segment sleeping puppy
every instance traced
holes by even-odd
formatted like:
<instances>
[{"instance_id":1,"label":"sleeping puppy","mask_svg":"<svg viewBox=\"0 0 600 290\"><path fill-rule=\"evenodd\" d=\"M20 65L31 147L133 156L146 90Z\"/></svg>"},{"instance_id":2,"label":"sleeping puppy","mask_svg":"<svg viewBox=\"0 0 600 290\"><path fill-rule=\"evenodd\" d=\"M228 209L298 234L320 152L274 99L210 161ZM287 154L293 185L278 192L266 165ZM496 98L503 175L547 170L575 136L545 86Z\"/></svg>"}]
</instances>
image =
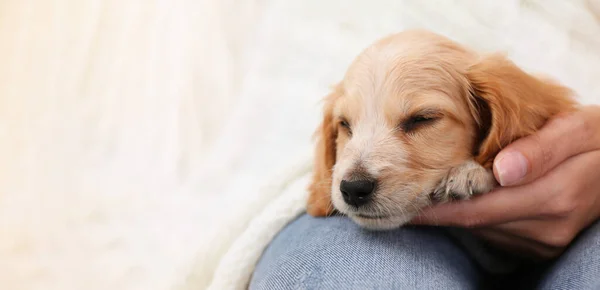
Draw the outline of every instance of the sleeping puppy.
<instances>
[{"instance_id":1,"label":"sleeping puppy","mask_svg":"<svg viewBox=\"0 0 600 290\"><path fill-rule=\"evenodd\" d=\"M434 203L458 199L468 199L475 195L489 192L497 185L492 170L493 158L504 147L513 141L536 131L553 115L574 109L575 103L570 90L553 82L527 74L501 55L482 56L446 38L427 31L414 30L403 32L381 39L362 52L351 64L344 78L324 100L324 114L322 124L318 127L313 180L309 188L308 213L314 216L328 216L336 210L348 216L361 226L372 229L389 229L398 227L408 222L418 214L421 209Z\"/></svg>"}]
</instances>

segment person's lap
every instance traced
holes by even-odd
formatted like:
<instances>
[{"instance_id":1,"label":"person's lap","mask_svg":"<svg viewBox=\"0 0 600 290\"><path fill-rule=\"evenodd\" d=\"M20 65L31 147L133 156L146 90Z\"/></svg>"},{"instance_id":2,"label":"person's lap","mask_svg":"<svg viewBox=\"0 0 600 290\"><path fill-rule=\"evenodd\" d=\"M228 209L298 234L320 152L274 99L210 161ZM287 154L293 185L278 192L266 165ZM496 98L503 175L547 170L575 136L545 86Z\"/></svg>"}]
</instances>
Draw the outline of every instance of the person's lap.
<instances>
[{"instance_id":1,"label":"person's lap","mask_svg":"<svg viewBox=\"0 0 600 290\"><path fill-rule=\"evenodd\" d=\"M489 275L472 256L443 229L430 227L406 227L391 231L376 232L364 230L345 217L313 218L307 215L302 215L279 233L264 252L256 268L249 289L368 289L476 289L481 287ZM560 259L548 266L537 284L543 289L591 289L595 286L600 286L600 250L600 224L597 223L580 237Z\"/></svg>"},{"instance_id":2,"label":"person's lap","mask_svg":"<svg viewBox=\"0 0 600 290\"><path fill-rule=\"evenodd\" d=\"M362 229L345 217L332 217L325 219L319 219L303 215L282 230L266 250L257 266L249 289L336 289L340 287L346 289L477 289L480 273L473 261L450 238L434 228L404 228L392 231L372 232Z\"/></svg>"},{"instance_id":3,"label":"person's lap","mask_svg":"<svg viewBox=\"0 0 600 290\"><path fill-rule=\"evenodd\" d=\"M537 288L544 289L600 289L600 221L598 221L585 231L579 236L559 259L548 265L542 274Z\"/></svg>"}]
</instances>

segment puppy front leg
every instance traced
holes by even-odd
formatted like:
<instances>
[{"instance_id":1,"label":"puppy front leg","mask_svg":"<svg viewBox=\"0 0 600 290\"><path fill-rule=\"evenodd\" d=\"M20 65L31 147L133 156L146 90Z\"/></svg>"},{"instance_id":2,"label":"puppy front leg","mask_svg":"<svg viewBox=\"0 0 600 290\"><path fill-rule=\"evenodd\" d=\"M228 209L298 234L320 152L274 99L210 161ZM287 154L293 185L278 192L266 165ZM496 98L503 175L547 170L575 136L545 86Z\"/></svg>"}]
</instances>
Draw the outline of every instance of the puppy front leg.
<instances>
[{"instance_id":1,"label":"puppy front leg","mask_svg":"<svg viewBox=\"0 0 600 290\"><path fill-rule=\"evenodd\" d=\"M433 195L434 200L444 202L453 199L463 200L464 199L470 199L473 195L486 193L492 190L497 184L492 169L487 169L473 160L469 160L459 166L452 168L442 180L434 192Z\"/></svg>"}]
</instances>

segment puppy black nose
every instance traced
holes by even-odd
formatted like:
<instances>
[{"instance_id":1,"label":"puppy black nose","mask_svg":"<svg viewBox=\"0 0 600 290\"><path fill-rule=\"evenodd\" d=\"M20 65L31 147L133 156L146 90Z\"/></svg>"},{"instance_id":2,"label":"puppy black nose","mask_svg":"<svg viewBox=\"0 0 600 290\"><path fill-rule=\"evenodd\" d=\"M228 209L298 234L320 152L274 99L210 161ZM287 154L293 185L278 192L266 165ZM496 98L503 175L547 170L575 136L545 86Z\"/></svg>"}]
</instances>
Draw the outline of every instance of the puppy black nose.
<instances>
[{"instance_id":1,"label":"puppy black nose","mask_svg":"<svg viewBox=\"0 0 600 290\"><path fill-rule=\"evenodd\" d=\"M371 196L375 187L375 182L371 180L362 179L364 180L347 181L345 180L341 180L340 188L344 201L350 205L359 206L366 204L371 198Z\"/></svg>"}]
</instances>

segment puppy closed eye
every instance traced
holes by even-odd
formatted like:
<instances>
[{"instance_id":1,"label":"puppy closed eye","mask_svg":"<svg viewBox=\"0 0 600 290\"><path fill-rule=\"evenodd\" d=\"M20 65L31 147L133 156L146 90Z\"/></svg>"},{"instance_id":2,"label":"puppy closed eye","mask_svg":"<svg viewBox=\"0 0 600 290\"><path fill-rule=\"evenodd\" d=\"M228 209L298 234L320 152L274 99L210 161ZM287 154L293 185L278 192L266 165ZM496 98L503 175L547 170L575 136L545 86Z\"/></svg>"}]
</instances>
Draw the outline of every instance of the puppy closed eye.
<instances>
[{"instance_id":1,"label":"puppy closed eye","mask_svg":"<svg viewBox=\"0 0 600 290\"><path fill-rule=\"evenodd\" d=\"M417 114L419 115L414 115L402 122L401 127L403 131L408 133L416 130L424 126L429 125L433 123L439 119L440 117L436 115L423 115Z\"/></svg>"},{"instance_id":2,"label":"puppy closed eye","mask_svg":"<svg viewBox=\"0 0 600 290\"><path fill-rule=\"evenodd\" d=\"M352 135L352 131L349 123L346 119L342 118L339 122L339 126L346 131L348 135Z\"/></svg>"}]
</instances>

